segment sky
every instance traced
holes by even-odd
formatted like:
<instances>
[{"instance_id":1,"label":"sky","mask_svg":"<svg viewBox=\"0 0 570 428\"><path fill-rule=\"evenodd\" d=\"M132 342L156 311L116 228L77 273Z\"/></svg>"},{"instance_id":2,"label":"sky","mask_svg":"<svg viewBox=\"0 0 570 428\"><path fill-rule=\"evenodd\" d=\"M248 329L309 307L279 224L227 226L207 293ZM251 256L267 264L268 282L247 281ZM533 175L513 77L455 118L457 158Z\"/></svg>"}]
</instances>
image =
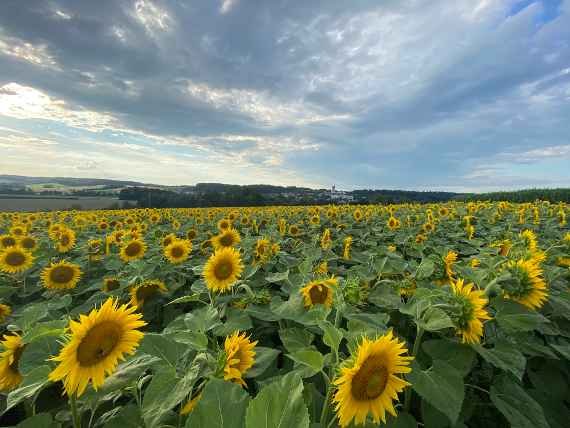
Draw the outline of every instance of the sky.
<instances>
[{"instance_id":1,"label":"sky","mask_svg":"<svg viewBox=\"0 0 570 428\"><path fill-rule=\"evenodd\" d=\"M570 0L96 0L0 0L0 174L125 179L167 185L194 184L198 182L291 185L314 187L412 189L416 190L485 191L534 187L570 187Z\"/></svg>"}]
</instances>

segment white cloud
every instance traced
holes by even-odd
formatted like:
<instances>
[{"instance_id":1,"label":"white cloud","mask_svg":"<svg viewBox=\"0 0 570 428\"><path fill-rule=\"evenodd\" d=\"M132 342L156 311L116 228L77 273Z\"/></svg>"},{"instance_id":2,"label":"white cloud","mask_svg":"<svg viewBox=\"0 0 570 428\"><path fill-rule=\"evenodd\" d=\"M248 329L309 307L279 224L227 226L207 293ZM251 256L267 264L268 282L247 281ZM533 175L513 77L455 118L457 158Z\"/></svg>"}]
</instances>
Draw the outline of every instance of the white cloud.
<instances>
[{"instance_id":1,"label":"white cloud","mask_svg":"<svg viewBox=\"0 0 570 428\"><path fill-rule=\"evenodd\" d=\"M231 11L231 10L238 2L238 0L222 0L222 3L220 7L220 12L221 14L225 14Z\"/></svg>"},{"instance_id":2,"label":"white cloud","mask_svg":"<svg viewBox=\"0 0 570 428\"><path fill-rule=\"evenodd\" d=\"M32 44L13 37L7 37L0 32L0 54L16 58L19 60L24 61L39 67L48 68L59 70L60 68L54 56L49 51L45 44Z\"/></svg>"}]
</instances>

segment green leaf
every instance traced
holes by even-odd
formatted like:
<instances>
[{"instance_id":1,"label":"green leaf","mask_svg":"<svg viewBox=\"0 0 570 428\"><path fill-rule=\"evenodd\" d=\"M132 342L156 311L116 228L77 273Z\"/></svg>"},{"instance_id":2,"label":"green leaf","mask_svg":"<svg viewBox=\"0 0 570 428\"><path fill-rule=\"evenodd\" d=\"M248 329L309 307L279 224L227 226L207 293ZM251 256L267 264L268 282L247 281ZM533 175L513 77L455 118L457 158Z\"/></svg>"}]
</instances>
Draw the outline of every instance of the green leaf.
<instances>
[{"instance_id":1,"label":"green leaf","mask_svg":"<svg viewBox=\"0 0 570 428\"><path fill-rule=\"evenodd\" d=\"M343 338L343 334L341 330L337 329L331 322L325 320L319 323L319 327L323 330L324 333L323 338L323 342L335 353L337 353L341 342Z\"/></svg>"},{"instance_id":2,"label":"green leaf","mask_svg":"<svg viewBox=\"0 0 570 428\"><path fill-rule=\"evenodd\" d=\"M200 295L198 294L191 294L193 295L183 296L173 300L166 304L166 305L188 303L195 302L200 300Z\"/></svg>"},{"instance_id":3,"label":"green leaf","mask_svg":"<svg viewBox=\"0 0 570 428\"><path fill-rule=\"evenodd\" d=\"M432 366L429 370L424 371L414 362L412 365L412 371L407 376L414 390L434 407L447 416L452 424L456 424L461 409L464 397L464 388L463 379L460 373L450 365L443 361L435 360Z\"/></svg>"},{"instance_id":4,"label":"green leaf","mask_svg":"<svg viewBox=\"0 0 570 428\"><path fill-rule=\"evenodd\" d=\"M55 320L36 324L23 335L22 338L23 343L27 344L43 337L48 336L60 336L62 335L67 324L66 320Z\"/></svg>"},{"instance_id":5,"label":"green leaf","mask_svg":"<svg viewBox=\"0 0 570 428\"><path fill-rule=\"evenodd\" d=\"M506 376L500 376L491 387L490 394L491 400L497 408L506 418L513 428L548 428L549 426L546 420L541 406L527 394L523 388L513 380Z\"/></svg>"},{"instance_id":6,"label":"green leaf","mask_svg":"<svg viewBox=\"0 0 570 428\"><path fill-rule=\"evenodd\" d=\"M275 349L256 346L254 350L256 352L254 365L245 373L244 378L253 378L258 376L264 373L277 357L281 351Z\"/></svg>"},{"instance_id":7,"label":"green leaf","mask_svg":"<svg viewBox=\"0 0 570 428\"><path fill-rule=\"evenodd\" d=\"M58 424L54 424L52 417L49 413L41 413L26 419L18 424L15 428L50 428L55 427L60 425Z\"/></svg>"},{"instance_id":8,"label":"green leaf","mask_svg":"<svg viewBox=\"0 0 570 428\"><path fill-rule=\"evenodd\" d=\"M467 375L471 371L476 355L474 351L469 346L448 340L443 339L441 340L429 340L422 343L422 347L429 356L434 360L444 361L453 367L463 376Z\"/></svg>"},{"instance_id":9,"label":"green leaf","mask_svg":"<svg viewBox=\"0 0 570 428\"><path fill-rule=\"evenodd\" d=\"M208 337L204 333L196 331L176 331L167 335L171 338L177 342L185 344L198 351L203 351L207 349L208 343Z\"/></svg>"},{"instance_id":10,"label":"green leaf","mask_svg":"<svg viewBox=\"0 0 570 428\"><path fill-rule=\"evenodd\" d=\"M404 412L399 412L395 418L389 415L387 419L385 428L417 428L417 423L414 417L408 413Z\"/></svg>"},{"instance_id":11,"label":"green leaf","mask_svg":"<svg viewBox=\"0 0 570 428\"><path fill-rule=\"evenodd\" d=\"M570 345L567 344L565 345L550 344L551 347L559 354L567 360L570 360Z\"/></svg>"},{"instance_id":12,"label":"green leaf","mask_svg":"<svg viewBox=\"0 0 570 428\"><path fill-rule=\"evenodd\" d=\"M324 356L320 352L313 350L307 349L305 350L300 350L290 354L286 354L286 356L294 361L299 364L310 369L312 371L305 377L309 377L319 372L323 369L324 363Z\"/></svg>"},{"instance_id":13,"label":"green leaf","mask_svg":"<svg viewBox=\"0 0 570 428\"><path fill-rule=\"evenodd\" d=\"M247 408L245 426L247 428L309 428L309 414L303 398L303 384L301 378L295 373L289 373L278 380L264 387Z\"/></svg>"},{"instance_id":14,"label":"green leaf","mask_svg":"<svg viewBox=\"0 0 570 428\"><path fill-rule=\"evenodd\" d=\"M298 350L304 349L309 347L314 339L314 334L305 329L294 327L279 330L279 336L285 348L290 352L294 352Z\"/></svg>"},{"instance_id":15,"label":"green leaf","mask_svg":"<svg viewBox=\"0 0 570 428\"><path fill-rule=\"evenodd\" d=\"M495 318L500 327L509 332L531 331L540 327L540 325L548 321L545 317L535 311L531 310L516 302L508 301L503 301L498 304L497 311Z\"/></svg>"},{"instance_id":16,"label":"green leaf","mask_svg":"<svg viewBox=\"0 0 570 428\"><path fill-rule=\"evenodd\" d=\"M41 366L44 366L49 358L59 352L60 345L57 337L51 336L45 336L28 344L23 352L19 361L19 371L25 376L31 371Z\"/></svg>"},{"instance_id":17,"label":"green leaf","mask_svg":"<svg viewBox=\"0 0 570 428\"><path fill-rule=\"evenodd\" d=\"M498 368L512 373L514 375L520 380L524 374L526 365L526 359L523 354L516 349L513 345L505 341L498 341L493 348L485 348L478 344L472 346L486 361Z\"/></svg>"},{"instance_id":18,"label":"green leaf","mask_svg":"<svg viewBox=\"0 0 570 428\"><path fill-rule=\"evenodd\" d=\"M24 400L30 400L42 389L49 383L48 376L51 371L50 367L46 365L36 368L28 373L23 379L22 383L14 390L8 394L6 402L6 411L17 405Z\"/></svg>"},{"instance_id":19,"label":"green leaf","mask_svg":"<svg viewBox=\"0 0 570 428\"><path fill-rule=\"evenodd\" d=\"M348 320L357 321L364 323L371 327L382 330L386 329L387 322L389 321L389 315L384 313L374 313L374 314L362 312L358 310L352 309L353 310L348 310L343 313L344 318Z\"/></svg>"},{"instance_id":20,"label":"green leaf","mask_svg":"<svg viewBox=\"0 0 570 428\"><path fill-rule=\"evenodd\" d=\"M245 426L245 417L246 409L250 401L248 393L240 386L236 384L218 379L211 379L207 384L197 405L190 414L186 422L186 428L241 428Z\"/></svg>"},{"instance_id":21,"label":"green leaf","mask_svg":"<svg viewBox=\"0 0 570 428\"><path fill-rule=\"evenodd\" d=\"M386 284L380 283L372 289L368 297L368 301L381 308L396 309L401 306L402 300L400 295L397 289L390 284Z\"/></svg>"},{"instance_id":22,"label":"green leaf","mask_svg":"<svg viewBox=\"0 0 570 428\"><path fill-rule=\"evenodd\" d=\"M155 356L160 358L172 366L175 367L179 358L181 357L186 349L185 346L160 334L152 333L146 333L140 345L140 351L150 355Z\"/></svg>"},{"instance_id":23,"label":"green leaf","mask_svg":"<svg viewBox=\"0 0 570 428\"><path fill-rule=\"evenodd\" d=\"M289 276L289 270L287 269L286 271L282 272L273 273L269 275L266 276L265 279L268 282L273 283L287 280Z\"/></svg>"},{"instance_id":24,"label":"green leaf","mask_svg":"<svg viewBox=\"0 0 570 428\"><path fill-rule=\"evenodd\" d=\"M184 321L188 329L192 331L206 332L221 324L221 323L217 309L211 306L206 306L187 314Z\"/></svg>"},{"instance_id":25,"label":"green leaf","mask_svg":"<svg viewBox=\"0 0 570 428\"><path fill-rule=\"evenodd\" d=\"M229 308L231 309L227 309L226 320L223 324L216 327L213 330L214 335L219 336L227 336L232 334L236 331L243 331L251 329L253 326L251 319L248 314L240 310Z\"/></svg>"},{"instance_id":26,"label":"green leaf","mask_svg":"<svg viewBox=\"0 0 570 428\"><path fill-rule=\"evenodd\" d=\"M26 306L18 317L17 323L23 331L27 331L36 323L48 315L48 306L42 302L37 304L33 304Z\"/></svg>"},{"instance_id":27,"label":"green leaf","mask_svg":"<svg viewBox=\"0 0 570 428\"><path fill-rule=\"evenodd\" d=\"M155 374L146 390L143 401L143 418L147 427L160 426L161 421L173 408L184 400L190 392L198 376L199 371L199 367L195 366L187 372L185 376L179 379L174 368L167 366Z\"/></svg>"},{"instance_id":28,"label":"green leaf","mask_svg":"<svg viewBox=\"0 0 570 428\"><path fill-rule=\"evenodd\" d=\"M420 280L427 279L431 277L435 269L435 265L433 260L425 258L421 262L417 269L415 276L416 279Z\"/></svg>"},{"instance_id":29,"label":"green leaf","mask_svg":"<svg viewBox=\"0 0 570 428\"><path fill-rule=\"evenodd\" d=\"M139 428L145 425L142 420L138 406L135 404L129 404L121 408L117 408L112 411L113 412L107 419L104 414L100 419L105 428Z\"/></svg>"},{"instance_id":30,"label":"green leaf","mask_svg":"<svg viewBox=\"0 0 570 428\"><path fill-rule=\"evenodd\" d=\"M445 312L445 311L439 308L428 308L423 314L422 319L418 321L419 326L425 330L430 331L437 331L445 329L455 327L451 319Z\"/></svg>"}]
</instances>

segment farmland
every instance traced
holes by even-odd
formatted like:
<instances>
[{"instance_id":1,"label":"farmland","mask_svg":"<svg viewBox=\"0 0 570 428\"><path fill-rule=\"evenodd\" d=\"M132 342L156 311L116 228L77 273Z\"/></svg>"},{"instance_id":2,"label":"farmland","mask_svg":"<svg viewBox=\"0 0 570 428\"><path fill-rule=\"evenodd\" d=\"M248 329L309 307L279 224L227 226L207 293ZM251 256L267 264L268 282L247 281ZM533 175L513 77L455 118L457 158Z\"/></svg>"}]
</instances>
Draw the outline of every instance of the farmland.
<instances>
[{"instance_id":1,"label":"farmland","mask_svg":"<svg viewBox=\"0 0 570 428\"><path fill-rule=\"evenodd\" d=\"M0 358L1 426L31 427L315 427L379 426L402 427L565 427L570 419L570 289L570 230L566 203L452 202L436 204L291 206L0 213L0 317L3 332Z\"/></svg>"}]
</instances>

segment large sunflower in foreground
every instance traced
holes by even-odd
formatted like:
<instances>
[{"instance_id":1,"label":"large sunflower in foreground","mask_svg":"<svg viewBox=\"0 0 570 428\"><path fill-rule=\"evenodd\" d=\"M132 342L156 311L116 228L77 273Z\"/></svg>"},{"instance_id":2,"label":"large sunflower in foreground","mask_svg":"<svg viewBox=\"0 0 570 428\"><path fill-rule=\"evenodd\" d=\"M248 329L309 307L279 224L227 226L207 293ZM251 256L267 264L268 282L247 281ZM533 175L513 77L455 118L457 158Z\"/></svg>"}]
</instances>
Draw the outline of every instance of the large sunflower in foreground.
<instances>
[{"instance_id":1,"label":"large sunflower in foreground","mask_svg":"<svg viewBox=\"0 0 570 428\"><path fill-rule=\"evenodd\" d=\"M533 258L529 259L521 259L517 261L512 260L506 263L505 269L511 273L511 278L503 284L503 290L506 298L514 300L531 309L537 309L541 308L547 299L548 294L546 283L543 277L543 271L538 262Z\"/></svg>"},{"instance_id":2,"label":"large sunflower in foreground","mask_svg":"<svg viewBox=\"0 0 570 428\"><path fill-rule=\"evenodd\" d=\"M52 263L49 267L44 268L41 274L41 277L45 287L51 289L70 289L75 288L81 276L81 270L79 265L67 262L64 260L56 263Z\"/></svg>"},{"instance_id":3,"label":"large sunflower in foreground","mask_svg":"<svg viewBox=\"0 0 570 428\"><path fill-rule=\"evenodd\" d=\"M228 228L212 238L212 243L215 249L227 248L235 246L239 243L241 239L239 233L235 230L231 228Z\"/></svg>"},{"instance_id":4,"label":"large sunflower in foreground","mask_svg":"<svg viewBox=\"0 0 570 428\"><path fill-rule=\"evenodd\" d=\"M147 324L141 320L142 315L135 312L136 308L125 304L120 306L117 300L110 298L98 309L94 309L87 315L80 315L79 321L70 320L68 340L57 357L51 359L60 363L48 376L51 381L63 380L64 386L68 395L82 395L90 381L96 391L103 384L105 377L111 375L116 369L118 362L125 359L125 354L133 354L144 334L137 329Z\"/></svg>"},{"instance_id":5,"label":"large sunflower in foreground","mask_svg":"<svg viewBox=\"0 0 570 428\"><path fill-rule=\"evenodd\" d=\"M328 278L330 279L312 281L299 290L304 299L304 306L310 308L318 304L322 304L328 307L331 307L333 302L333 287L337 286L338 282L337 278Z\"/></svg>"},{"instance_id":6,"label":"large sunflower in foreground","mask_svg":"<svg viewBox=\"0 0 570 428\"><path fill-rule=\"evenodd\" d=\"M485 292L481 290L473 290L474 283L464 284L464 279L459 279L451 284L452 289L455 296L458 309L458 312L452 317L456 326L457 333L462 336L462 342L471 344L480 343L483 332L483 321L491 319L488 313L484 308L489 301L485 298Z\"/></svg>"},{"instance_id":7,"label":"large sunflower in foreground","mask_svg":"<svg viewBox=\"0 0 570 428\"><path fill-rule=\"evenodd\" d=\"M387 334L375 340L364 338L358 348L355 355L341 367L340 374L334 382L337 389L332 401L336 403L335 410L339 419L340 427L347 427L354 418L356 424L364 424L368 415L371 414L375 423L386 422L386 411L395 417L397 415L392 401L398 400L398 393L402 392L406 386L411 385L397 375L410 372L409 364L413 357L403 356L407 351L403 342L399 342L389 330Z\"/></svg>"},{"instance_id":8,"label":"large sunflower in foreground","mask_svg":"<svg viewBox=\"0 0 570 428\"><path fill-rule=\"evenodd\" d=\"M21 337L17 334L5 336L1 343L3 347L3 351L0 355L0 391L9 391L17 387L22 382L22 375L20 374L18 364L25 346L22 344Z\"/></svg>"},{"instance_id":9,"label":"large sunflower in foreground","mask_svg":"<svg viewBox=\"0 0 570 428\"><path fill-rule=\"evenodd\" d=\"M239 278L243 270L243 266L240 255L238 251L230 247L216 250L214 254L207 260L203 273L207 287L214 292L223 292L228 291Z\"/></svg>"},{"instance_id":10,"label":"large sunflower in foreground","mask_svg":"<svg viewBox=\"0 0 570 428\"><path fill-rule=\"evenodd\" d=\"M253 350L258 342L256 341L252 342L246 334L236 331L230 336L226 337L224 345L226 356L226 361L224 369L224 379L230 381L237 383L245 387L246 385L242 377L253 365L255 361L255 352Z\"/></svg>"},{"instance_id":11,"label":"large sunflower in foreground","mask_svg":"<svg viewBox=\"0 0 570 428\"><path fill-rule=\"evenodd\" d=\"M143 240L136 239L128 242L121 247L120 253L120 257L123 261L128 262L139 259L143 257L146 251L147 247Z\"/></svg>"},{"instance_id":12,"label":"large sunflower in foreground","mask_svg":"<svg viewBox=\"0 0 570 428\"><path fill-rule=\"evenodd\" d=\"M147 301L157 293L164 293L168 291L167 287L162 281L158 280L146 280L140 284L131 288L129 293L131 298L129 303L133 306L140 308L144 305L145 301Z\"/></svg>"},{"instance_id":13,"label":"large sunflower in foreground","mask_svg":"<svg viewBox=\"0 0 570 428\"><path fill-rule=\"evenodd\" d=\"M192 242L185 240L177 239L171 243L171 244L164 248L164 254L171 264L177 264L181 263L186 260L189 256L192 250Z\"/></svg>"},{"instance_id":14,"label":"large sunflower in foreground","mask_svg":"<svg viewBox=\"0 0 570 428\"><path fill-rule=\"evenodd\" d=\"M12 246L0 251L0 271L12 274L22 272L28 269L32 266L34 258L31 253L19 246Z\"/></svg>"}]
</instances>

